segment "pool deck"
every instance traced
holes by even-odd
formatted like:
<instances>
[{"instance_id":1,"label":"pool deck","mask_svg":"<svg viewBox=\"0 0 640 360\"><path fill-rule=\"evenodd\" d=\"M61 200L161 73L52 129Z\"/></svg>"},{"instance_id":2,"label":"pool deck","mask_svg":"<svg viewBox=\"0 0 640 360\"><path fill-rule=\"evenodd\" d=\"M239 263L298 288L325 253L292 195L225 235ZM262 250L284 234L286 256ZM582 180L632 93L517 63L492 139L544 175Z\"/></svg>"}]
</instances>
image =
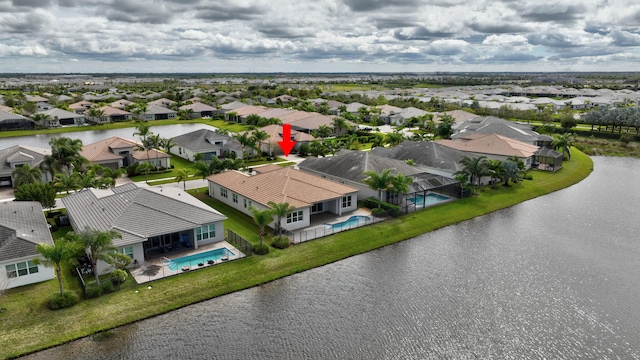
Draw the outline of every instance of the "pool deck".
<instances>
[{"instance_id":1,"label":"pool deck","mask_svg":"<svg viewBox=\"0 0 640 360\"><path fill-rule=\"evenodd\" d=\"M305 228L293 231L293 233L304 232L321 228L325 226L346 221L353 216L366 216L371 217L371 211L366 208L362 208L346 213L344 213L340 216L332 213L326 212L319 214L311 216L310 226Z\"/></svg>"},{"instance_id":2,"label":"pool deck","mask_svg":"<svg viewBox=\"0 0 640 360\"><path fill-rule=\"evenodd\" d=\"M182 257L201 253L222 248L226 248L231 251L234 255L230 255L227 260L219 260L212 264L205 263L202 267L191 267L191 271L196 271L200 269L219 265L227 262L245 257L245 255L226 241L222 241L212 244L202 245L195 249L191 249L169 253L165 257L161 256L148 259L142 264L134 268L130 269L130 273L138 284L144 283L183 273L183 269L172 270L163 263L168 259L174 259Z\"/></svg>"}]
</instances>

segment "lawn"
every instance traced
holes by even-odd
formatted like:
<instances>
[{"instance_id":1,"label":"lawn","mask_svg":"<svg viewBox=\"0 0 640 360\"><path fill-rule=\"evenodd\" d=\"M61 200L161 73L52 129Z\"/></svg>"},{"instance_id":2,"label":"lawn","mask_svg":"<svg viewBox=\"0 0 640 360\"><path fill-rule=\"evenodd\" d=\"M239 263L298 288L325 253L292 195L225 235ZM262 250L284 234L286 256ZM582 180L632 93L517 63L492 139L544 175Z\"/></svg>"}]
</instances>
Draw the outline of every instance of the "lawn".
<instances>
[{"instance_id":1,"label":"lawn","mask_svg":"<svg viewBox=\"0 0 640 360\"><path fill-rule=\"evenodd\" d=\"M254 256L156 281L150 291L146 286L133 286L99 298L83 301L71 308L58 311L48 311L44 304L55 290L58 283L54 280L10 290L0 300L0 304L8 310L0 315L0 358L16 356L41 349L159 314L225 294L254 286L401 241L446 226L522 202L572 185L587 177L592 170L593 164L590 158L574 149L572 159L564 163L564 168L555 173L531 170L534 179L508 187L498 186L497 190L486 190L481 195L433 207L391 220L296 245L283 250L272 249L267 256ZM196 195L228 215L227 226L236 230L255 244L257 230L247 215L235 212L212 199L204 198L199 189Z\"/></svg>"},{"instance_id":2,"label":"lawn","mask_svg":"<svg viewBox=\"0 0 640 360\"><path fill-rule=\"evenodd\" d=\"M169 179L173 180L167 182L175 182L174 178L178 175L178 170L184 168L191 169L193 163L192 162L173 154L169 154L171 157L170 164L174 166L174 169L169 169L165 172L154 173L150 173L147 178L148 180ZM145 175L136 175L129 178L135 182L146 181Z\"/></svg>"}]
</instances>

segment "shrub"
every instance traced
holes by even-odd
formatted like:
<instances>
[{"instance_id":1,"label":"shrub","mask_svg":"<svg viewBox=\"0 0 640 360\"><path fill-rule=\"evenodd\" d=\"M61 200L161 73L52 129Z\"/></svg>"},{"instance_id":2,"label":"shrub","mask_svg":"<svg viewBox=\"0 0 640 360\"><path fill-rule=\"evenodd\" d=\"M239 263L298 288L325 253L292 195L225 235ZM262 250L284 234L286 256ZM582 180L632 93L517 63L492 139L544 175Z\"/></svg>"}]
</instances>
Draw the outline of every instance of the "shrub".
<instances>
[{"instance_id":1,"label":"shrub","mask_svg":"<svg viewBox=\"0 0 640 360\"><path fill-rule=\"evenodd\" d=\"M113 279L116 283L120 284L124 283L127 279L128 277L128 273L126 270L119 269L115 270L111 273L112 280Z\"/></svg>"},{"instance_id":2,"label":"shrub","mask_svg":"<svg viewBox=\"0 0 640 360\"><path fill-rule=\"evenodd\" d=\"M373 208L371 211L371 214L374 216L382 216L386 215L387 210L377 208Z\"/></svg>"},{"instance_id":3,"label":"shrub","mask_svg":"<svg viewBox=\"0 0 640 360\"><path fill-rule=\"evenodd\" d=\"M96 283L86 284L85 297L87 299L89 299L96 298L102 295L102 287L98 286Z\"/></svg>"},{"instance_id":4,"label":"shrub","mask_svg":"<svg viewBox=\"0 0 640 360\"><path fill-rule=\"evenodd\" d=\"M635 140L635 136L632 134L627 133L620 135L620 140L623 144L627 145L629 143L634 141Z\"/></svg>"},{"instance_id":5,"label":"shrub","mask_svg":"<svg viewBox=\"0 0 640 360\"><path fill-rule=\"evenodd\" d=\"M284 249L290 246L290 241L288 237L280 235L273 238L271 244L274 248L283 249Z\"/></svg>"},{"instance_id":6,"label":"shrub","mask_svg":"<svg viewBox=\"0 0 640 360\"><path fill-rule=\"evenodd\" d=\"M265 255L269 253L269 246L265 244L260 245L260 244L253 246L253 253L259 255Z\"/></svg>"},{"instance_id":7,"label":"shrub","mask_svg":"<svg viewBox=\"0 0 640 360\"><path fill-rule=\"evenodd\" d=\"M533 175L531 174L527 174L525 175L524 175L523 179L528 180L533 180Z\"/></svg>"},{"instance_id":8,"label":"shrub","mask_svg":"<svg viewBox=\"0 0 640 360\"><path fill-rule=\"evenodd\" d=\"M385 211L387 211L388 215L393 216L399 216L401 213L400 207L396 205L385 202L381 202L381 209ZM367 207L371 209L377 209L378 207L378 200L374 198L367 198L365 201L366 208Z\"/></svg>"},{"instance_id":9,"label":"shrub","mask_svg":"<svg viewBox=\"0 0 640 360\"><path fill-rule=\"evenodd\" d=\"M100 283L101 291L102 289L102 294L106 294L110 293L114 291L114 287L112 282L110 281L103 281Z\"/></svg>"},{"instance_id":10,"label":"shrub","mask_svg":"<svg viewBox=\"0 0 640 360\"><path fill-rule=\"evenodd\" d=\"M70 307L74 305L79 301L78 297L75 292L71 291L65 291L62 295L59 293L54 294L53 298L48 302L48 308L51 310L57 310L66 308Z\"/></svg>"}]
</instances>

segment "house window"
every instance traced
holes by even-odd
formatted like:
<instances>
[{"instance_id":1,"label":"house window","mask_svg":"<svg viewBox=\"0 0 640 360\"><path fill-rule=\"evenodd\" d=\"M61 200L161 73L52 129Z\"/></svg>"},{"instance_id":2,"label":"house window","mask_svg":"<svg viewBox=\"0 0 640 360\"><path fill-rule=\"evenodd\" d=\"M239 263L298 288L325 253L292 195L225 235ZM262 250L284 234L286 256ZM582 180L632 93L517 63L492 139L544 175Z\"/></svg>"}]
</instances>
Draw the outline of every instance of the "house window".
<instances>
[{"instance_id":1,"label":"house window","mask_svg":"<svg viewBox=\"0 0 640 360\"><path fill-rule=\"evenodd\" d=\"M245 198L244 197L243 202L244 208L247 208L247 199Z\"/></svg>"},{"instance_id":2,"label":"house window","mask_svg":"<svg viewBox=\"0 0 640 360\"><path fill-rule=\"evenodd\" d=\"M133 258L133 248L131 247L123 247L125 248L120 248L120 253L126 255L131 258Z\"/></svg>"},{"instance_id":3,"label":"house window","mask_svg":"<svg viewBox=\"0 0 640 360\"><path fill-rule=\"evenodd\" d=\"M226 188L221 187L220 190L220 195L225 198L228 198L228 192Z\"/></svg>"},{"instance_id":4,"label":"house window","mask_svg":"<svg viewBox=\"0 0 640 360\"><path fill-rule=\"evenodd\" d=\"M311 211L312 213L321 212L323 211L323 203L316 203L318 204L313 204L312 207Z\"/></svg>"},{"instance_id":5,"label":"house window","mask_svg":"<svg viewBox=\"0 0 640 360\"><path fill-rule=\"evenodd\" d=\"M215 233L215 224L211 224L207 225L204 225L198 228L196 228L196 238L198 241L207 239L211 238L215 238L216 234Z\"/></svg>"},{"instance_id":6,"label":"house window","mask_svg":"<svg viewBox=\"0 0 640 360\"><path fill-rule=\"evenodd\" d=\"M34 274L39 272L38 267L33 261L25 261L27 262L22 262L15 264L6 265L5 267L7 274L7 278L14 278L27 275Z\"/></svg>"},{"instance_id":7,"label":"house window","mask_svg":"<svg viewBox=\"0 0 640 360\"><path fill-rule=\"evenodd\" d=\"M303 221L303 211L295 211L287 215L287 223L292 223L296 222Z\"/></svg>"},{"instance_id":8,"label":"house window","mask_svg":"<svg viewBox=\"0 0 640 360\"><path fill-rule=\"evenodd\" d=\"M236 193L232 193L232 200L234 203L238 203L238 195Z\"/></svg>"},{"instance_id":9,"label":"house window","mask_svg":"<svg viewBox=\"0 0 640 360\"><path fill-rule=\"evenodd\" d=\"M350 195L346 196L345 195L342 199L342 208L347 208L351 207L352 203L352 196Z\"/></svg>"}]
</instances>

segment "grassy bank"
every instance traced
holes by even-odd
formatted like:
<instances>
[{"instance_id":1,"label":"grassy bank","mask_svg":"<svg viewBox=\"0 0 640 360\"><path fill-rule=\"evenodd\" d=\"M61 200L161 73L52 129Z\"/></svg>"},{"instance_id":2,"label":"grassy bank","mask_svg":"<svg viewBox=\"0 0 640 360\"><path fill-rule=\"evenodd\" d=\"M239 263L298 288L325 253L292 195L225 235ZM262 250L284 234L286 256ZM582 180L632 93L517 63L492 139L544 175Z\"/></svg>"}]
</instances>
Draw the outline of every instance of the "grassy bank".
<instances>
[{"instance_id":1,"label":"grassy bank","mask_svg":"<svg viewBox=\"0 0 640 360\"><path fill-rule=\"evenodd\" d=\"M300 244L283 250L272 249L271 253L265 256L255 256L224 264L186 273L152 283L153 288L149 290L146 285L130 287L96 299L86 300L71 308L53 312L46 309L44 303L56 289L57 284L55 280L8 291L0 300L0 306L7 308L6 312L0 314L0 358L11 357L35 351L94 333L173 310L190 304L254 286L394 243L455 223L462 221L567 187L585 178L592 170L593 162L585 155L574 149L574 157L564 164L564 168L555 174L533 171L533 180L507 188L500 186L495 190L486 190L479 196L444 204L392 220ZM247 224L246 230L248 237L254 237L255 229L252 224ZM245 226L240 219L225 225L232 228Z\"/></svg>"}]
</instances>

